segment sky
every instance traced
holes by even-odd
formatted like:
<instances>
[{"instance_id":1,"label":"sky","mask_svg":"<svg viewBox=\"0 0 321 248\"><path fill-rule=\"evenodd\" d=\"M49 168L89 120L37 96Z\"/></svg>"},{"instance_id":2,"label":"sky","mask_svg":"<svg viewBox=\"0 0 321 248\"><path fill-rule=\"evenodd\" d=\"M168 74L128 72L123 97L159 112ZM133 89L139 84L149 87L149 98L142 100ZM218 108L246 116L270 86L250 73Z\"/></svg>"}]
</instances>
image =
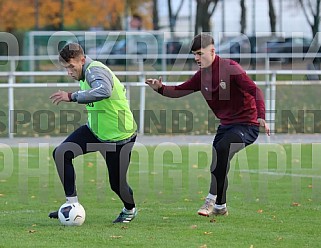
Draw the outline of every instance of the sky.
<instances>
[{"instance_id":1,"label":"sky","mask_svg":"<svg viewBox=\"0 0 321 248\"><path fill-rule=\"evenodd\" d=\"M312 38L312 33L303 12L300 8L291 7L289 4L289 0L274 0L274 5L277 18L276 28L278 32L283 32L283 36L304 36ZM258 35L263 35L270 32L269 18L268 13L268 0L246 0L245 3L247 10L247 25L246 34L251 36L254 32ZM240 0L225 0L225 32L232 34L238 33L240 30L240 14L241 16ZM194 31L196 0L185 0L183 8L180 14L180 19L177 30L184 31ZM217 7L211 20L212 26L212 32L215 38L221 37L220 34L223 30L222 20L223 14L222 2L220 2ZM160 24L165 26L168 25L168 9L167 4L164 0L159 2L159 10ZM179 1L173 1L173 10L176 12ZM190 6L192 6L193 12L190 11ZM191 21L187 19L192 15ZM281 8L283 12L279 12Z\"/></svg>"}]
</instances>

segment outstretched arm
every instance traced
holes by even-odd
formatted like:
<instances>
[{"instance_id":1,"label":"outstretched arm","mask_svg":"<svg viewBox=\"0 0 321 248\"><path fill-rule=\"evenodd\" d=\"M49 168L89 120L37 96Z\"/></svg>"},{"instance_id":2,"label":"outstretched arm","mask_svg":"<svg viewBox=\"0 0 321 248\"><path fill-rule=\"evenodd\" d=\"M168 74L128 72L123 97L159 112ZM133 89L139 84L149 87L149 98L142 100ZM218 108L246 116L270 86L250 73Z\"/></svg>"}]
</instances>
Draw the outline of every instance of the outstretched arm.
<instances>
[{"instance_id":1,"label":"outstretched arm","mask_svg":"<svg viewBox=\"0 0 321 248\"><path fill-rule=\"evenodd\" d=\"M66 102L77 102L81 104L85 104L102 100L110 97L113 89L113 81L111 73L103 68L99 67L92 67L86 74L86 80L91 88L87 90L82 90L71 93L59 90L59 91L51 95L50 98L54 104L58 104L63 101Z\"/></svg>"},{"instance_id":2,"label":"outstretched arm","mask_svg":"<svg viewBox=\"0 0 321 248\"><path fill-rule=\"evenodd\" d=\"M148 79L144 82L148 85L154 90L158 92L159 94L172 98L177 98L185 96L198 91L200 90L200 73L196 73L192 78L185 82L179 85L175 86L171 86L163 85L161 76L159 79Z\"/></svg>"}]
</instances>

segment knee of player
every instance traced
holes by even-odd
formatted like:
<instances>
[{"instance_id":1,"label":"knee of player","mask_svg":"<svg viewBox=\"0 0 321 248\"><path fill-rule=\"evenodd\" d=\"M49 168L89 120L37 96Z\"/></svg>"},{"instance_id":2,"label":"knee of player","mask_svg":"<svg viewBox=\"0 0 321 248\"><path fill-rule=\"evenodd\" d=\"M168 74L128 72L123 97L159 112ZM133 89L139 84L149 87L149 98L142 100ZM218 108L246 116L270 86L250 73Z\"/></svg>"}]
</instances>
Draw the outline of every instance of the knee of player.
<instances>
[{"instance_id":1,"label":"knee of player","mask_svg":"<svg viewBox=\"0 0 321 248\"><path fill-rule=\"evenodd\" d=\"M53 154L53 158L57 163L57 160L62 160L60 159L67 160L72 160L75 156L73 151L71 150L66 149L66 147L62 144L60 145L54 149Z\"/></svg>"},{"instance_id":2,"label":"knee of player","mask_svg":"<svg viewBox=\"0 0 321 248\"><path fill-rule=\"evenodd\" d=\"M119 184L114 183L110 183L110 186L112 190L113 191L118 195L120 192L120 188Z\"/></svg>"},{"instance_id":3,"label":"knee of player","mask_svg":"<svg viewBox=\"0 0 321 248\"><path fill-rule=\"evenodd\" d=\"M133 193L132 189L130 188L126 182L121 182L120 184L117 182L111 182L110 185L112 190L118 195L128 195L128 193L132 195Z\"/></svg>"},{"instance_id":4,"label":"knee of player","mask_svg":"<svg viewBox=\"0 0 321 248\"><path fill-rule=\"evenodd\" d=\"M230 146L230 144L226 142L220 142L215 148L216 156L222 156L222 155L227 153L228 154Z\"/></svg>"},{"instance_id":5,"label":"knee of player","mask_svg":"<svg viewBox=\"0 0 321 248\"><path fill-rule=\"evenodd\" d=\"M53 150L52 155L53 159L56 160L57 154L57 148L59 147L57 147Z\"/></svg>"}]
</instances>

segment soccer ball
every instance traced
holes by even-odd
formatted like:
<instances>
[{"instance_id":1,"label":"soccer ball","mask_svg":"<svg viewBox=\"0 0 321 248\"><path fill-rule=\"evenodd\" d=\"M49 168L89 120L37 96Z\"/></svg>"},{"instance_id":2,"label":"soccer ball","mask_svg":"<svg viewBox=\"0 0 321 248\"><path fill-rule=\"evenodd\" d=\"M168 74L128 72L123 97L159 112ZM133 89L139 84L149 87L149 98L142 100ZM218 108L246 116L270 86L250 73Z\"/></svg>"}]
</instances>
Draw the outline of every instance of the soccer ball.
<instances>
[{"instance_id":1,"label":"soccer ball","mask_svg":"<svg viewBox=\"0 0 321 248\"><path fill-rule=\"evenodd\" d=\"M84 223L86 214L85 215L85 210L81 204L79 203L65 203L59 208L58 212L58 216L59 220L63 225L68 226L79 226L83 224Z\"/></svg>"}]
</instances>

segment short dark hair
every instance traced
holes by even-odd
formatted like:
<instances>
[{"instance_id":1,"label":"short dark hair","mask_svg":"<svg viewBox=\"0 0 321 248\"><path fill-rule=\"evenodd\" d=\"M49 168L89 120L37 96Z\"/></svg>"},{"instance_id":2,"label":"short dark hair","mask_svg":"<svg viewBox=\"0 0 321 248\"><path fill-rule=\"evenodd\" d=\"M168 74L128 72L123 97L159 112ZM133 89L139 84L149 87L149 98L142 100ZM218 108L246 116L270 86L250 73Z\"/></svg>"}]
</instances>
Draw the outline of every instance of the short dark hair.
<instances>
[{"instance_id":1,"label":"short dark hair","mask_svg":"<svg viewBox=\"0 0 321 248\"><path fill-rule=\"evenodd\" d=\"M82 47L77 43L67 43L59 52L59 61L62 62L67 62L67 63L73 58L77 58L81 56L84 56L84 52Z\"/></svg>"},{"instance_id":2,"label":"short dark hair","mask_svg":"<svg viewBox=\"0 0 321 248\"><path fill-rule=\"evenodd\" d=\"M208 34L204 33L202 33L197 35L193 38L191 47L191 51L195 51L201 49L201 48L205 48L210 45L213 44L214 46L214 40L212 36Z\"/></svg>"}]
</instances>

